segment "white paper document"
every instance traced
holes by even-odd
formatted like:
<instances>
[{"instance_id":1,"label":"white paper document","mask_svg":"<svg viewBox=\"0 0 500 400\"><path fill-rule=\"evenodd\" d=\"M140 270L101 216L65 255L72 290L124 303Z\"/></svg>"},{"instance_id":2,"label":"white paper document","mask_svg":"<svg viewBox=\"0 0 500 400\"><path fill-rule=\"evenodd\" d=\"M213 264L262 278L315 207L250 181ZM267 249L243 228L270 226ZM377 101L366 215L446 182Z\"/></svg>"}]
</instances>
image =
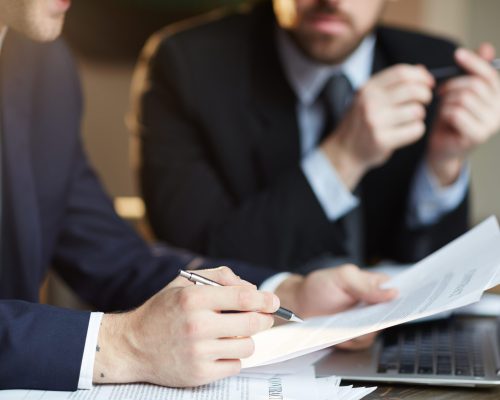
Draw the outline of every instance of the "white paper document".
<instances>
[{"instance_id":1,"label":"white paper document","mask_svg":"<svg viewBox=\"0 0 500 400\"><path fill-rule=\"evenodd\" d=\"M388 303L359 307L336 315L309 319L302 323L288 324L262 332L254 336L256 351L251 357L243 360L243 367L247 368L277 363L340 343L362 335L406 322L470 304L479 300L485 290L497 284L500 268L500 231L496 219L491 217L477 227L408 269L392 278L387 285L398 289L400 294L398 298Z\"/></svg>"},{"instance_id":2,"label":"white paper document","mask_svg":"<svg viewBox=\"0 0 500 400\"><path fill-rule=\"evenodd\" d=\"M266 379L251 378L239 376L224 379L211 384L195 388L179 389L162 387L145 384L111 385L104 385L96 386L90 390L81 390L74 392L62 392L27 390L18 390L0 391L0 400L307 400L311 399L326 400L359 400L377 388L362 388L340 387L340 378L332 377L315 379L314 367L310 366L298 374L288 375L268 375Z\"/></svg>"}]
</instances>

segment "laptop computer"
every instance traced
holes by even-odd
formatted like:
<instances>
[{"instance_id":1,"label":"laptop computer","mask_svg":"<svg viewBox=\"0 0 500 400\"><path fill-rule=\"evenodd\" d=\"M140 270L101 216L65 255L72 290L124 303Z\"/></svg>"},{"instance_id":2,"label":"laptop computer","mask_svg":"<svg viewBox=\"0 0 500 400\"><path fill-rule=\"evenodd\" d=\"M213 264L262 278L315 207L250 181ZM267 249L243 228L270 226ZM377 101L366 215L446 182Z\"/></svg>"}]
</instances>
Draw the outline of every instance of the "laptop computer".
<instances>
[{"instance_id":1,"label":"laptop computer","mask_svg":"<svg viewBox=\"0 0 500 400\"><path fill-rule=\"evenodd\" d=\"M383 332L369 350L354 352L336 350L316 364L316 373L318 377L335 375L347 380L392 383L404 383L432 385L467 386L500 386L500 318L452 318L445 320L417 323L393 327Z\"/></svg>"}]
</instances>

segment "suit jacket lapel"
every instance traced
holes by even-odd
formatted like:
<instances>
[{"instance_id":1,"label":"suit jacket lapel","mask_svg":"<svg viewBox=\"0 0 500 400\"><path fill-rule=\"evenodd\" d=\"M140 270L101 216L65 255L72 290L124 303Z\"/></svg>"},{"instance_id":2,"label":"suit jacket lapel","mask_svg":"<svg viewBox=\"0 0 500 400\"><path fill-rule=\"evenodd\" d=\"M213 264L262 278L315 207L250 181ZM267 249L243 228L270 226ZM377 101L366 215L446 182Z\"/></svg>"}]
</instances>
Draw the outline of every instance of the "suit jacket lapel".
<instances>
[{"instance_id":1,"label":"suit jacket lapel","mask_svg":"<svg viewBox=\"0 0 500 400\"><path fill-rule=\"evenodd\" d=\"M4 297L16 293L16 297L29 293L26 287L26 282L38 283L38 279L32 276L40 260L40 234L38 210L31 162L30 131L33 127L32 109L35 72L29 57L29 46L24 46L19 42L24 40L11 31L7 36L0 58L1 62L2 138L2 188L3 204L2 239L3 243L2 266L4 278L0 283ZM1 285L4 282L8 282L9 286Z\"/></svg>"},{"instance_id":2,"label":"suit jacket lapel","mask_svg":"<svg viewBox=\"0 0 500 400\"><path fill-rule=\"evenodd\" d=\"M289 170L290 165L297 165L300 159L300 140L297 122L295 115L296 97L286 79L276 49L276 44L274 38L275 21L271 5L266 3L262 6L256 8L253 29L253 41L250 51L251 68L250 72L251 78L250 96L253 103L251 107L255 110L261 124L260 135L256 141L259 150L258 160L262 165L262 171L270 171L275 175L267 177L272 181L280 178L280 172L286 169Z\"/></svg>"}]
</instances>

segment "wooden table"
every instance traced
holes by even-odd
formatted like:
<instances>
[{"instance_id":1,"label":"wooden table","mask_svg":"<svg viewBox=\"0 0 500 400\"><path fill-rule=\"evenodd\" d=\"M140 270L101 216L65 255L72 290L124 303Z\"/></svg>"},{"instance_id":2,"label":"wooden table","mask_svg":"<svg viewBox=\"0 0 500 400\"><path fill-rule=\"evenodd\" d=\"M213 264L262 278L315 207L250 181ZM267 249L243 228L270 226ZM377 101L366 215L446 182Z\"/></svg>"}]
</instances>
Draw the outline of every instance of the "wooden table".
<instances>
[{"instance_id":1,"label":"wooden table","mask_svg":"<svg viewBox=\"0 0 500 400\"><path fill-rule=\"evenodd\" d=\"M408 399L415 400L473 400L500 400L500 387L492 389L464 388L431 387L417 386L406 386L402 385L394 386L379 386L377 390L365 398L371 400L379 399L390 400ZM360 382L357 382L353 384L360 387ZM345 380L341 384L346 385ZM367 382L366 386L370 386Z\"/></svg>"}]
</instances>

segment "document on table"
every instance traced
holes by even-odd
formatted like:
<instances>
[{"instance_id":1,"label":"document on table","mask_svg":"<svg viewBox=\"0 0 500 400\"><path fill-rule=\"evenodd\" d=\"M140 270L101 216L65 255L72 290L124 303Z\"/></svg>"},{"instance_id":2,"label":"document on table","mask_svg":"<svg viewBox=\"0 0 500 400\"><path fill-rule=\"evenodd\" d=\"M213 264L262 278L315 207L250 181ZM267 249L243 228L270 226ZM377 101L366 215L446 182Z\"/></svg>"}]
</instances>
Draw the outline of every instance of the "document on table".
<instances>
[{"instance_id":1,"label":"document on table","mask_svg":"<svg viewBox=\"0 0 500 400\"><path fill-rule=\"evenodd\" d=\"M390 280L387 285L398 289L400 294L398 298L388 303L359 307L336 315L309 319L302 323L288 324L259 333L254 336L256 351L251 357L243 360L243 367L247 368L277 363L340 343L365 334L424 317L477 302L485 290L500 283L500 230L495 217L491 217L472 230Z\"/></svg>"},{"instance_id":2,"label":"document on table","mask_svg":"<svg viewBox=\"0 0 500 400\"><path fill-rule=\"evenodd\" d=\"M377 388L363 388L341 387L339 377L315 378L314 367L311 366L298 374L290 375L269 375L264 378L251 378L239 376L224 379L211 384L195 388L179 389L143 384L115 385L104 385L96 386L90 390L82 390L74 392L58 392L27 390L18 390L0 391L0 400L255 400L307 400L311 399L326 400L359 400Z\"/></svg>"}]
</instances>

